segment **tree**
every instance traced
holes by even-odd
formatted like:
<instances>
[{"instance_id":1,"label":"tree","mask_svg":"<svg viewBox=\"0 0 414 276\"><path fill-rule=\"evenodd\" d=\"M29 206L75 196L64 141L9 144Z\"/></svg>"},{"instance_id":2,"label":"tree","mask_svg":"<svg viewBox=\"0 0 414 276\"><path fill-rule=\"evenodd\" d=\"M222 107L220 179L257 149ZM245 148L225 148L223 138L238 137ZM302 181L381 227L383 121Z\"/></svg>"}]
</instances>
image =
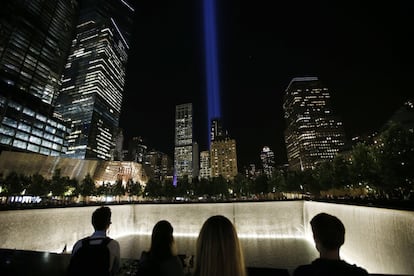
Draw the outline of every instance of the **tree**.
<instances>
[{"instance_id":1,"label":"tree","mask_svg":"<svg viewBox=\"0 0 414 276\"><path fill-rule=\"evenodd\" d=\"M96 193L96 189L95 184L92 178L89 173L84 177L84 178L81 183L79 188L79 192L81 196L85 197L89 196L97 194Z\"/></svg>"},{"instance_id":2,"label":"tree","mask_svg":"<svg viewBox=\"0 0 414 276\"><path fill-rule=\"evenodd\" d=\"M218 196L222 198L228 198L229 194L228 188L228 184L225 178L221 175L220 175L217 177L212 178L210 185L211 188L210 193L209 195L214 196Z\"/></svg>"},{"instance_id":3,"label":"tree","mask_svg":"<svg viewBox=\"0 0 414 276\"><path fill-rule=\"evenodd\" d=\"M328 190L334 188L334 187L336 180L334 177L333 164L333 163L329 161L326 161L319 163L316 167L313 173L317 183L315 189L319 191L324 190Z\"/></svg>"},{"instance_id":4,"label":"tree","mask_svg":"<svg viewBox=\"0 0 414 276\"><path fill-rule=\"evenodd\" d=\"M254 187L253 192L256 194L266 194L269 192L268 179L266 175L259 175L254 181Z\"/></svg>"},{"instance_id":5,"label":"tree","mask_svg":"<svg viewBox=\"0 0 414 276\"><path fill-rule=\"evenodd\" d=\"M15 195L19 195L23 192L24 188L23 183L20 178L20 177L17 173L13 171L14 172L10 172L6 177L4 181L4 193L6 196Z\"/></svg>"},{"instance_id":6,"label":"tree","mask_svg":"<svg viewBox=\"0 0 414 276\"><path fill-rule=\"evenodd\" d=\"M111 187L110 183L108 183L102 182L102 184L96 188L96 194L100 196L104 196L105 198L112 193L111 191Z\"/></svg>"},{"instance_id":7,"label":"tree","mask_svg":"<svg viewBox=\"0 0 414 276\"><path fill-rule=\"evenodd\" d=\"M50 189L49 182L41 175L37 173L35 173L35 174L31 176L31 183L27 189L27 193L32 195L39 196L45 196L49 193Z\"/></svg>"},{"instance_id":8,"label":"tree","mask_svg":"<svg viewBox=\"0 0 414 276\"><path fill-rule=\"evenodd\" d=\"M160 182L158 181L156 181L152 178L150 178L147 183L144 190L144 197L157 198L161 196L162 194L162 186Z\"/></svg>"},{"instance_id":9,"label":"tree","mask_svg":"<svg viewBox=\"0 0 414 276\"><path fill-rule=\"evenodd\" d=\"M231 188L233 192L233 196L235 196L238 198L239 198L246 195L248 191L248 182L246 178L246 177L239 173L235 177L230 183L230 190Z\"/></svg>"},{"instance_id":10,"label":"tree","mask_svg":"<svg viewBox=\"0 0 414 276\"><path fill-rule=\"evenodd\" d=\"M113 187L112 191L114 196L116 196L118 198L118 202L120 202L120 197L124 195L125 194L125 190L122 181L122 179L118 179Z\"/></svg>"},{"instance_id":11,"label":"tree","mask_svg":"<svg viewBox=\"0 0 414 276\"><path fill-rule=\"evenodd\" d=\"M52 177L51 182L50 190L54 196L64 196L64 194L67 190L67 186L68 178L65 178L61 176L61 169L60 168L56 169L55 169Z\"/></svg>"},{"instance_id":12,"label":"tree","mask_svg":"<svg viewBox=\"0 0 414 276\"><path fill-rule=\"evenodd\" d=\"M291 192L295 191L295 192L299 191L301 192L303 191L302 178L302 172L300 171L288 171L286 175L286 186L285 188L287 192Z\"/></svg>"},{"instance_id":13,"label":"tree","mask_svg":"<svg viewBox=\"0 0 414 276\"><path fill-rule=\"evenodd\" d=\"M348 161L342 155L338 155L333 159L332 163L332 167L333 171L332 173L334 182L333 181L333 186L336 188L343 188L350 184L350 172L349 167L350 165Z\"/></svg>"},{"instance_id":14,"label":"tree","mask_svg":"<svg viewBox=\"0 0 414 276\"><path fill-rule=\"evenodd\" d=\"M140 196L142 193L142 188L140 183L138 182L133 182L133 180L131 179L129 179L126 184L126 193L127 193L129 197L134 196Z\"/></svg>"},{"instance_id":15,"label":"tree","mask_svg":"<svg viewBox=\"0 0 414 276\"><path fill-rule=\"evenodd\" d=\"M285 190L286 184L285 174L283 170L274 170L271 181L271 187L272 191L276 192L280 192Z\"/></svg>"},{"instance_id":16,"label":"tree","mask_svg":"<svg viewBox=\"0 0 414 276\"><path fill-rule=\"evenodd\" d=\"M375 147L376 159L378 163L379 170L378 170L381 177L380 188L386 193L394 193L399 190L400 196L408 195L413 188L414 180L414 132L407 129L399 124L393 123L388 126L379 136Z\"/></svg>"},{"instance_id":17,"label":"tree","mask_svg":"<svg viewBox=\"0 0 414 276\"><path fill-rule=\"evenodd\" d=\"M176 188L173 184L171 180L165 180L162 182L163 190L163 195L167 197L168 198L173 198L175 197L177 193L177 189Z\"/></svg>"},{"instance_id":18,"label":"tree","mask_svg":"<svg viewBox=\"0 0 414 276\"><path fill-rule=\"evenodd\" d=\"M378 175L378 169L374 153L371 147L366 145L362 143L358 143L357 145L353 147L351 154L350 173L351 182L354 188L370 186L368 187L378 187L379 178Z\"/></svg>"}]
</instances>

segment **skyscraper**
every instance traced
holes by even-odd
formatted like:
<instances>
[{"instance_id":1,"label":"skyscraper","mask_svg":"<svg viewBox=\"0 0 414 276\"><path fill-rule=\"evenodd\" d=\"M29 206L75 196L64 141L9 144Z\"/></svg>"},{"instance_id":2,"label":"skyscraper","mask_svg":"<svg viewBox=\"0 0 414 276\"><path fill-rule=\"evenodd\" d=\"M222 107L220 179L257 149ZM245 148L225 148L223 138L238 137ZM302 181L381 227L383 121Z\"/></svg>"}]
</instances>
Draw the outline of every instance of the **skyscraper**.
<instances>
[{"instance_id":1,"label":"skyscraper","mask_svg":"<svg viewBox=\"0 0 414 276\"><path fill-rule=\"evenodd\" d=\"M339 151L343 149L345 138L342 123L333 114L331 109L330 96L329 91L317 77L301 77L299 78L294 78L287 87L283 105L287 127L285 131L285 137L289 166L290 170L302 170L315 167L320 162L327 160L332 160Z\"/></svg>"},{"instance_id":2,"label":"skyscraper","mask_svg":"<svg viewBox=\"0 0 414 276\"><path fill-rule=\"evenodd\" d=\"M263 169L263 173L269 177L271 177L275 168L275 162L274 153L268 146L264 146L260 155L260 157Z\"/></svg>"},{"instance_id":3,"label":"skyscraper","mask_svg":"<svg viewBox=\"0 0 414 276\"><path fill-rule=\"evenodd\" d=\"M221 139L225 138L227 134L225 130L223 128L221 120L219 118L215 118L211 120L210 139L210 146L212 141Z\"/></svg>"},{"instance_id":4,"label":"skyscraper","mask_svg":"<svg viewBox=\"0 0 414 276\"><path fill-rule=\"evenodd\" d=\"M176 106L175 122L175 138L174 161L174 170L176 177L181 178L187 176L191 179L197 175L193 175L194 171L194 167L195 163L194 160L195 152L194 154L193 131L193 112L191 103L187 103Z\"/></svg>"},{"instance_id":5,"label":"skyscraper","mask_svg":"<svg viewBox=\"0 0 414 276\"><path fill-rule=\"evenodd\" d=\"M57 102L56 115L69 122L71 126L71 132L68 139L68 147L67 156L75 158L102 159L110 159L110 152L119 123L128 55L129 45L133 20L134 8L125 0L81 0L80 5L80 14L74 37L62 80L62 88Z\"/></svg>"},{"instance_id":6,"label":"skyscraper","mask_svg":"<svg viewBox=\"0 0 414 276\"><path fill-rule=\"evenodd\" d=\"M60 80L70 46L74 27L76 23L78 6L76 1L37 0L29 1L18 1L4 0L2 4L0 20L0 145L1 149L25 151L56 156L66 152L65 137L68 132L67 126L59 119L53 117L53 105L61 83Z\"/></svg>"},{"instance_id":7,"label":"skyscraper","mask_svg":"<svg viewBox=\"0 0 414 276\"><path fill-rule=\"evenodd\" d=\"M132 138L129 142L128 149L128 161L131 161L139 163L144 163L144 156L146 155L147 151L147 147L144 143L144 141L142 137L141 136L137 136Z\"/></svg>"},{"instance_id":8,"label":"skyscraper","mask_svg":"<svg viewBox=\"0 0 414 276\"><path fill-rule=\"evenodd\" d=\"M211 176L211 170L210 155L210 151L201 151L200 154L200 172L199 176L201 180L202 178L206 179L209 179Z\"/></svg>"},{"instance_id":9,"label":"skyscraper","mask_svg":"<svg viewBox=\"0 0 414 276\"><path fill-rule=\"evenodd\" d=\"M211 172L211 176L214 177L223 176L227 180L232 180L238 174L237 160L236 141L230 138L226 130L223 128L221 120L216 118L212 120L211 125L211 135L210 152Z\"/></svg>"}]
</instances>

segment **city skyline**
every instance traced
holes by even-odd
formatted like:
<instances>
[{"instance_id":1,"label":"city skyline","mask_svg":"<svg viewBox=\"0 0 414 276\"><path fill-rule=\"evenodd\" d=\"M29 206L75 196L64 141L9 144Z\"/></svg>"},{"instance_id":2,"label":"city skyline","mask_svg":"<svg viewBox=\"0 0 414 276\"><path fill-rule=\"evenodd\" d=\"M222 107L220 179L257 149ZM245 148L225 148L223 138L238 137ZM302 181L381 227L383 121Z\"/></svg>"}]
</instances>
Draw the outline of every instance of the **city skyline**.
<instances>
[{"instance_id":1,"label":"city skyline","mask_svg":"<svg viewBox=\"0 0 414 276\"><path fill-rule=\"evenodd\" d=\"M264 3L259 7L244 1L217 3L217 20L222 120L231 137L236 139L239 160L242 164L257 163L263 146L269 146L275 153L276 163L286 162L283 134L285 127L282 108L282 100L288 84L294 77L309 76L319 77L332 93L333 112L343 120L347 140L356 135L377 131L386 121L410 96L408 80L413 70L409 68L408 39L403 34L409 31L409 15L403 4L398 3L391 7L380 4L373 6L332 4L328 7L318 3L274 4ZM174 138L174 105L193 102L195 138L200 146L200 151L207 149L207 139L208 135L206 113L202 16L202 5L187 1L166 4L143 2L138 4L134 37L127 71L125 96L120 124L127 139L134 136L142 136L147 145L169 154L173 152Z\"/></svg>"}]
</instances>

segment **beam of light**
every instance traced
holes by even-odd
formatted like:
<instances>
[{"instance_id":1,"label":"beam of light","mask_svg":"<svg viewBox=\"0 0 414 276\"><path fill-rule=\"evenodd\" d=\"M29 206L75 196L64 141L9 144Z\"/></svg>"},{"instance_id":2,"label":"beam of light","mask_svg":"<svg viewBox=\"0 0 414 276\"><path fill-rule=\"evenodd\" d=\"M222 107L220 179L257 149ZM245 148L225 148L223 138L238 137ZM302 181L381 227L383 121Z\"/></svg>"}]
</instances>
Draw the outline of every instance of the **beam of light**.
<instances>
[{"instance_id":1,"label":"beam of light","mask_svg":"<svg viewBox=\"0 0 414 276\"><path fill-rule=\"evenodd\" d=\"M175 170L174 169L173 180L172 186L173 185L175 187L177 187L177 175Z\"/></svg>"},{"instance_id":2,"label":"beam of light","mask_svg":"<svg viewBox=\"0 0 414 276\"><path fill-rule=\"evenodd\" d=\"M204 20L204 35L205 57L206 87L208 110L208 114L207 118L208 122L208 143L210 148L210 139L211 119L221 117L220 97L219 84L219 76L218 59L216 35L215 12L215 0L204 0L203 4Z\"/></svg>"}]
</instances>

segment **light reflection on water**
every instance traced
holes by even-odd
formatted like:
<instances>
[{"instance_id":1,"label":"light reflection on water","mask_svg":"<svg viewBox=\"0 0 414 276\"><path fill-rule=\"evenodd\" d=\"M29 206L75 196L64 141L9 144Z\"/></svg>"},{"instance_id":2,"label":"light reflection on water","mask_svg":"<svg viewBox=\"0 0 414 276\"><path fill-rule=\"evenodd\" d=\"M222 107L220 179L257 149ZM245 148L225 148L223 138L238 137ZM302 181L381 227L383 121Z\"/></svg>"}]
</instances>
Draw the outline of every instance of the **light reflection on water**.
<instances>
[{"instance_id":1,"label":"light reflection on water","mask_svg":"<svg viewBox=\"0 0 414 276\"><path fill-rule=\"evenodd\" d=\"M270 238L266 239L244 238L240 238L244 253L246 265L253 267L261 267L284 268L291 270L302 264L310 263L313 259L317 258L318 254L313 244L307 240L299 238L286 238L280 239ZM123 237L116 239L120 242L121 250L121 258L127 258L138 259L143 250L148 250L150 243L150 235L132 235ZM184 254L188 256L195 255L195 251L196 237L175 237L177 248L179 254Z\"/></svg>"}]
</instances>

